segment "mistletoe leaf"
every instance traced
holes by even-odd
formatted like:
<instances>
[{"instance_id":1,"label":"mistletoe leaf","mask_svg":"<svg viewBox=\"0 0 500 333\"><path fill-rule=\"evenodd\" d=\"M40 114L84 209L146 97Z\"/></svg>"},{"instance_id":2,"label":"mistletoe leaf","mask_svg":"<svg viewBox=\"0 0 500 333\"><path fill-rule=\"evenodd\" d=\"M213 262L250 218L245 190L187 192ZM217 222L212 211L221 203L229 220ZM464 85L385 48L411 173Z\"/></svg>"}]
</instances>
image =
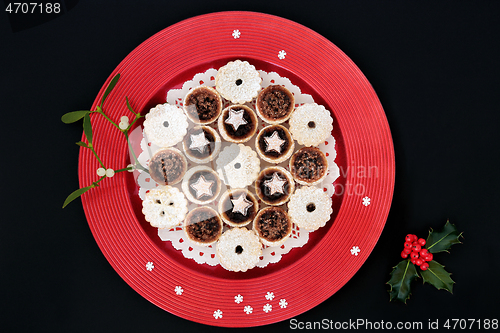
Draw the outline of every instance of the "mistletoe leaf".
<instances>
[{"instance_id":1,"label":"mistletoe leaf","mask_svg":"<svg viewBox=\"0 0 500 333\"><path fill-rule=\"evenodd\" d=\"M120 74L118 74L112 78L103 95L100 106L102 108L106 98L113 89L117 83L120 77Z\"/></svg>"},{"instance_id":2,"label":"mistletoe leaf","mask_svg":"<svg viewBox=\"0 0 500 333\"><path fill-rule=\"evenodd\" d=\"M65 114L61 117L61 121L66 124L69 124L77 121L84 117L87 114L91 112L86 110L84 111L77 111L69 112Z\"/></svg>"},{"instance_id":3,"label":"mistletoe leaf","mask_svg":"<svg viewBox=\"0 0 500 333\"><path fill-rule=\"evenodd\" d=\"M79 197L84 193L94 187L92 186L88 186L86 187L77 189L68 196L63 204L62 208L66 207L68 204L74 200Z\"/></svg>"},{"instance_id":4,"label":"mistletoe leaf","mask_svg":"<svg viewBox=\"0 0 500 333\"><path fill-rule=\"evenodd\" d=\"M83 147L88 148L87 144L81 141L75 143L78 144L76 145Z\"/></svg>"},{"instance_id":5,"label":"mistletoe leaf","mask_svg":"<svg viewBox=\"0 0 500 333\"><path fill-rule=\"evenodd\" d=\"M432 285L438 289L444 289L452 293L453 291L453 285L455 282L451 279L450 274L445 270L443 265L440 264L435 261L429 261L429 267L426 271L421 271L421 275L424 283L428 283Z\"/></svg>"},{"instance_id":6,"label":"mistletoe leaf","mask_svg":"<svg viewBox=\"0 0 500 333\"><path fill-rule=\"evenodd\" d=\"M135 115L137 115L131 106L129 102L128 97L126 97L126 103L127 107L129 110L130 111Z\"/></svg>"},{"instance_id":7,"label":"mistletoe leaf","mask_svg":"<svg viewBox=\"0 0 500 333\"><path fill-rule=\"evenodd\" d=\"M90 116L91 115L87 114L84 117L83 126L85 135L89 144L88 146L92 146L92 130Z\"/></svg>"},{"instance_id":8,"label":"mistletoe leaf","mask_svg":"<svg viewBox=\"0 0 500 333\"><path fill-rule=\"evenodd\" d=\"M406 300L410 298L409 297L411 292L411 282L417 278L418 274L414 264L409 261L411 260L403 260L394 267L391 273L391 279L387 282L391 287L390 292L390 302L394 299L398 300L406 304Z\"/></svg>"},{"instance_id":9,"label":"mistletoe leaf","mask_svg":"<svg viewBox=\"0 0 500 333\"><path fill-rule=\"evenodd\" d=\"M458 231L456 227L448 221L447 221L444 227L439 231L430 230L429 235L426 241L426 248L429 252L433 253L444 252L448 252L449 248L454 244L461 243L459 239L462 235L462 233Z\"/></svg>"}]
</instances>

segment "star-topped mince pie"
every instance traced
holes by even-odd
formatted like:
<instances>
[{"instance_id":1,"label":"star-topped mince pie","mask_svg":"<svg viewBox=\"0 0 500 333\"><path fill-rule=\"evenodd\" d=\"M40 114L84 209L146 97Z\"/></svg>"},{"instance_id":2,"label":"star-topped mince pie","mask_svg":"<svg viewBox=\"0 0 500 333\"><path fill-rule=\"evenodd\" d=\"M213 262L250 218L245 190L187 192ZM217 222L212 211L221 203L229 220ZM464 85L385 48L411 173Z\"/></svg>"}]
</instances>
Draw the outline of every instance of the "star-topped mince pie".
<instances>
[{"instance_id":1,"label":"star-topped mince pie","mask_svg":"<svg viewBox=\"0 0 500 333\"><path fill-rule=\"evenodd\" d=\"M194 162L202 164L207 163L214 159L220 151L221 145L221 140L219 135L216 130L208 126L196 126L189 129L183 140L183 148L188 159Z\"/></svg>"},{"instance_id":2,"label":"star-topped mince pie","mask_svg":"<svg viewBox=\"0 0 500 333\"><path fill-rule=\"evenodd\" d=\"M254 134L256 133L258 124L258 119L253 110L249 107L245 105L232 105L224 109L218 121L218 128L221 135L226 141L237 143L243 143L249 141Z\"/></svg>"},{"instance_id":3,"label":"star-topped mince pie","mask_svg":"<svg viewBox=\"0 0 500 333\"><path fill-rule=\"evenodd\" d=\"M229 225L234 227L237 226L244 226L250 223L256 215L259 208L258 202L254 195L249 191L245 189L231 189L222 194L220 199L218 208L222 219Z\"/></svg>"},{"instance_id":4,"label":"star-topped mince pie","mask_svg":"<svg viewBox=\"0 0 500 333\"><path fill-rule=\"evenodd\" d=\"M187 171L182 183L182 189L189 201L199 204L206 204L215 200L219 194L221 189L221 182L216 172L208 166L197 166Z\"/></svg>"},{"instance_id":5,"label":"star-topped mince pie","mask_svg":"<svg viewBox=\"0 0 500 333\"><path fill-rule=\"evenodd\" d=\"M293 153L295 145L290 132L283 125L269 125L261 130L256 137L255 144L259 156L264 160L268 162L278 164L288 159Z\"/></svg>"},{"instance_id":6,"label":"star-topped mince pie","mask_svg":"<svg viewBox=\"0 0 500 333\"><path fill-rule=\"evenodd\" d=\"M255 181L255 188L257 196L266 204L276 206L281 205L288 201L290 195L294 192L295 186L293 178L289 172L282 167L276 167L268 167L262 170Z\"/></svg>"}]
</instances>

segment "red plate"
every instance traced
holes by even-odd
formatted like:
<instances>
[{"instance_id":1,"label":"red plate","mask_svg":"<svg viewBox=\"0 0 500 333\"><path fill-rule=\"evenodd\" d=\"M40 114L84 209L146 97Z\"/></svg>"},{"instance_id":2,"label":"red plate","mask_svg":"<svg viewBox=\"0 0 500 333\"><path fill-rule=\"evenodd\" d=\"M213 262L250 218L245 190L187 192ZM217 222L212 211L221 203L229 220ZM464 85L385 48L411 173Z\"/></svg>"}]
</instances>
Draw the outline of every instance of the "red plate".
<instances>
[{"instance_id":1,"label":"red plate","mask_svg":"<svg viewBox=\"0 0 500 333\"><path fill-rule=\"evenodd\" d=\"M277 263L242 273L229 272L218 266L201 265L184 257L167 242L162 242L143 217L136 184L131 173L120 173L84 195L82 200L87 219L97 243L112 266L127 283L150 302L171 313L186 319L210 325L239 327L269 324L296 316L314 307L334 294L355 274L373 249L383 229L391 205L395 175L394 153L390 130L382 107L374 90L356 65L338 48L319 34L297 23L271 15L248 12L222 12L191 18L167 28L148 39L128 55L112 73L93 104L93 110L98 105L105 88L115 74L120 73L121 79L106 101L104 108L111 119L118 122L122 115L132 116L126 109L125 95L135 109L146 113L155 104L164 103L168 89L178 88L197 73L221 66L234 59L247 60L259 69L276 72L288 78L304 92L312 95L315 101L331 110L334 121L334 134L338 155L336 159L342 175L336 180L332 219L326 226L313 233L305 246L293 249ZM122 134L99 115L93 113L94 141L100 156L108 167L119 169L129 164L128 149ZM96 180L97 161L88 149L81 149L79 169L80 185L85 186Z\"/></svg>"}]
</instances>

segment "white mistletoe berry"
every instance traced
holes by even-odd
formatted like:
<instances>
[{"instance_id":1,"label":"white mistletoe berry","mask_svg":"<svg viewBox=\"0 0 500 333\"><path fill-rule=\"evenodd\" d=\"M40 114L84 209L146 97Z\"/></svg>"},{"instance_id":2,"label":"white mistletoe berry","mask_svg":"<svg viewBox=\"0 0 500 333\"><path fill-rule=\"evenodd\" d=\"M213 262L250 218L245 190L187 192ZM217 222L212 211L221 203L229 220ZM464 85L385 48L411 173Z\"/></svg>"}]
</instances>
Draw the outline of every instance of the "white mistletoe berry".
<instances>
[{"instance_id":1,"label":"white mistletoe berry","mask_svg":"<svg viewBox=\"0 0 500 333\"><path fill-rule=\"evenodd\" d=\"M97 175L101 177L106 175L106 171L105 169L101 167L102 168L98 168L97 171L96 169Z\"/></svg>"},{"instance_id":2,"label":"white mistletoe berry","mask_svg":"<svg viewBox=\"0 0 500 333\"><path fill-rule=\"evenodd\" d=\"M128 128L129 124L128 122L120 122L119 124L119 128L122 130L126 130Z\"/></svg>"},{"instance_id":3,"label":"white mistletoe berry","mask_svg":"<svg viewBox=\"0 0 500 333\"><path fill-rule=\"evenodd\" d=\"M106 176L109 177L113 177L115 173L115 171L113 169L109 168L105 171Z\"/></svg>"}]
</instances>

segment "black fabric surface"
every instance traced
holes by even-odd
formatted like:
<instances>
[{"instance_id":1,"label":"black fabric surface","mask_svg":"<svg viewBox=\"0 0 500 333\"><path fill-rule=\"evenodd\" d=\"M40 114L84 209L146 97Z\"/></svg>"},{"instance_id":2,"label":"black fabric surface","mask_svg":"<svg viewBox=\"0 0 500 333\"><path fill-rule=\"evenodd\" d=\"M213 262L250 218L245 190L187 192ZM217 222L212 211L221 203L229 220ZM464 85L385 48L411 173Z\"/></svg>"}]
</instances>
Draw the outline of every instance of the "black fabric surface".
<instances>
[{"instance_id":1,"label":"black fabric surface","mask_svg":"<svg viewBox=\"0 0 500 333\"><path fill-rule=\"evenodd\" d=\"M500 319L497 303L499 296L499 185L500 1L380 1L266 1L236 2L214 1L115 1L64 1L58 16L0 13L0 92L3 193L0 248L1 254L0 328L4 332L210 332L228 330L194 323L177 317L154 306L125 283L102 255L89 229L80 200L61 210L64 198L78 186L78 142L82 132L81 125L64 125L59 118L66 112L89 108L110 73L135 47L160 30L189 17L217 11L240 10L263 12L293 20L320 33L344 51L363 72L375 89L385 110L394 140L396 163L396 182L393 203L385 228L376 247L364 265L342 289L322 304L295 318L298 323L329 321L344 322L363 320L374 323L421 322L425 332L430 322L439 320L440 330L447 319ZM449 271L456 282L453 294L418 282L413 285L413 294L406 305L389 301L387 282L393 266L399 262L405 235L412 232L425 237L429 228L440 229L448 219L464 232L463 244L453 246L450 252L434 256ZM290 320L246 331L287 331L295 328Z\"/></svg>"}]
</instances>

